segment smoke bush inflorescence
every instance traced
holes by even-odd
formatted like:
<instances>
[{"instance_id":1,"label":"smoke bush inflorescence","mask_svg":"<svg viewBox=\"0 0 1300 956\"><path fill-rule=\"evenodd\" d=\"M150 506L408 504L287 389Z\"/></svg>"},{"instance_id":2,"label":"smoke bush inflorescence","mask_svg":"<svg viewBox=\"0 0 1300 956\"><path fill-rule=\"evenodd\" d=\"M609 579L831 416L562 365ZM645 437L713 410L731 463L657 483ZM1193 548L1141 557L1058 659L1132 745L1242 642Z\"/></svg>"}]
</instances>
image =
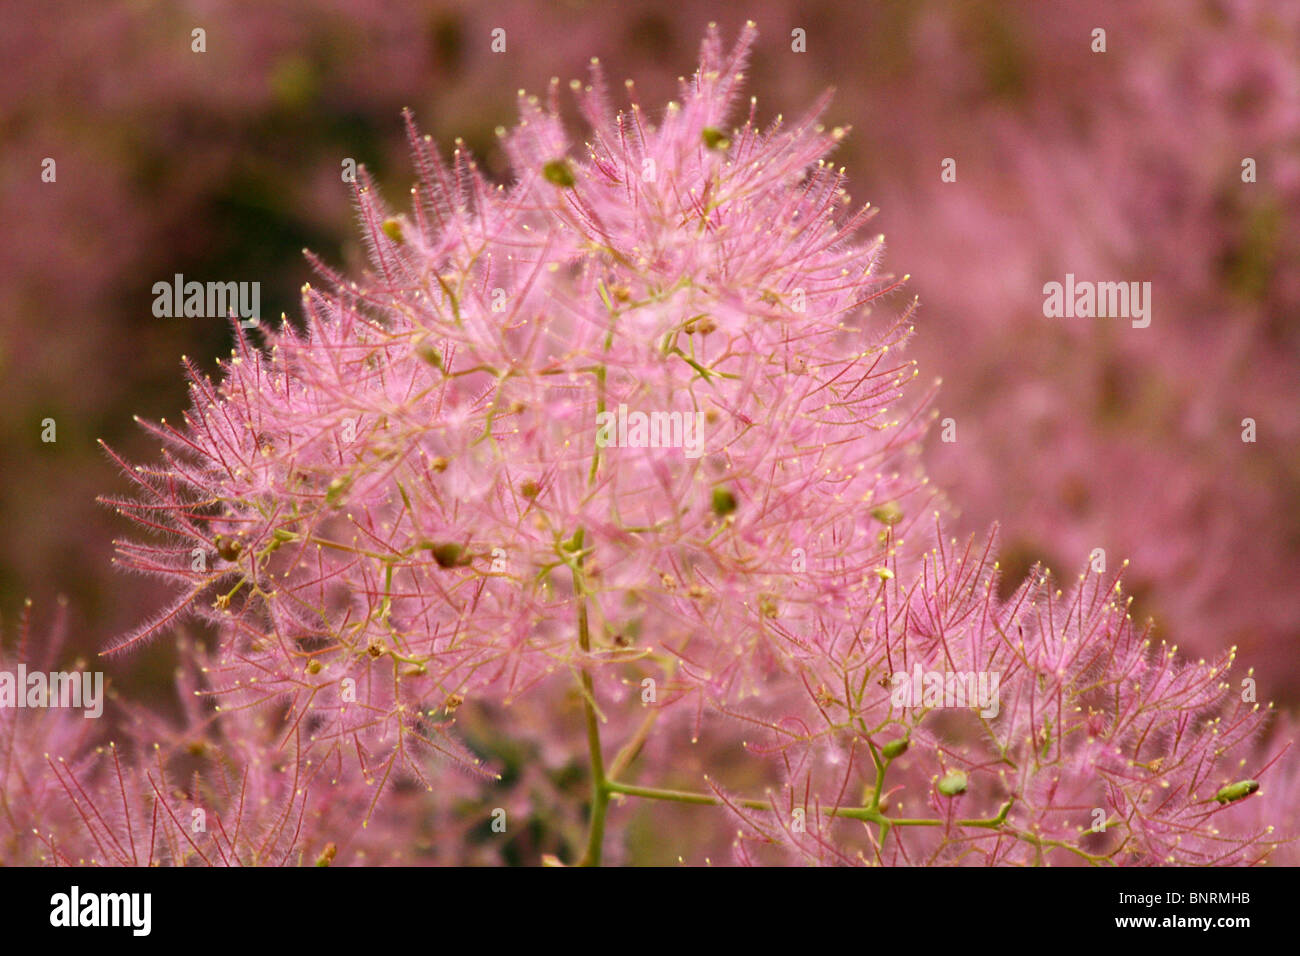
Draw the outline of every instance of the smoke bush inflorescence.
<instances>
[{"instance_id":1,"label":"smoke bush inflorescence","mask_svg":"<svg viewBox=\"0 0 1300 956\"><path fill-rule=\"evenodd\" d=\"M666 110L612 109L599 64L576 93L590 141L575 149L558 119L558 83L543 102L521 95L519 124L503 135L515 182L493 186L460 148L449 162L408 123L419 181L406 214L387 209L363 174L356 200L374 271L354 282L317 263L326 285L304 290L305 329L267 332L263 348L243 335L216 384L190 366L193 405L182 422L144 425L165 443L160 463L126 468L138 492L115 505L154 534L119 546L123 565L176 583L176 600L117 646L129 650L195 615L218 635L210 652L183 643L181 723L132 712L132 745L48 763L69 809L41 824L24 852L61 862L469 862L492 849L470 830L491 819L544 818L555 835L528 849L593 864L627 849L603 830L640 799L691 803L707 818L692 856L731 843L738 859L892 864L1243 863L1265 859L1278 838L1250 805L1271 762L1255 750L1265 717L1227 681L1233 655L1186 665L1128 617L1117 577L1085 573L1066 591L1038 569L1005 601L997 597L996 541L947 539L916 458L929 400L908 390L916 368L901 356L913 309L885 307L900 283L881 270L882 237L860 236L871 209L855 209L828 155L845 131L820 126L823 101L804 119L758 126L753 101L735 126L751 24L729 53L711 29L698 72ZM585 764L590 796L564 782L562 770ZM16 737L4 727L7 806Z\"/></svg>"}]
</instances>

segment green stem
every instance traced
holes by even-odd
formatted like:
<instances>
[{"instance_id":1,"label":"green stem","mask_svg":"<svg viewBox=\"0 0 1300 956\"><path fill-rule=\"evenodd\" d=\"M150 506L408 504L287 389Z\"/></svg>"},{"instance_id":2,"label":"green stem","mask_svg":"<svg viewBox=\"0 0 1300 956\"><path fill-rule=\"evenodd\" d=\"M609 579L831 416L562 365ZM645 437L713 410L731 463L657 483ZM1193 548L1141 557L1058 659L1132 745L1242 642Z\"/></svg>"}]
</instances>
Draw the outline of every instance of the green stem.
<instances>
[{"instance_id":1,"label":"green stem","mask_svg":"<svg viewBox=\"0 0 1300 956\"><path fill-rule=\"evenodd\" d=\"M696 792L666 789L627 784L614 780L606 780L605 787L609 793L697 805L722 806L724 801L714 795ZM890 818L874 807L825 807L820 810L824 815L873 822L885 827L898 826L946 826L950 821L940 819ZM996 816L989 818L955 820L950 822L956 826L995 828L1002 826L1012 805L1012 801L1007 801ZM770 810L772 806L771 802L755 799L739 799L731 802L749 809Z\"/></svg>"},{"instance_id":2,"label":"green stem","mask_svg":"<svg viewBox=\"0 0 1300 956\"><path fill-rule=\"evenodd\" d=\"M609 783L605 774L598 718L594 703L594 687L590 672L584 664L580 671L592 780L592 804L586 850L579 861L578 866L599 866L601 862L605 824L610 794ZM579 646L584 653L590 652L590 640L587 602L580 571L574 567L574 590L579 591L578 610Z\"/></svg>"},{"instance_id":3,"label":"green stem","mask_svg":"<svg viewBox=\"0 0 1300 956\"><path fill-rule=\"evenodd\" d=\"M608 780L605 785L609 792L638 797L698 805L721 806L723 802L715 795L685 791L639 786ZM736 801L739 805L754 809L771 809L771 804L765 801L745 799Z\"/></svg>"},{"instance_id":4,"label":"green stem","mask_svg":"<svg viewBox=\"0 0 1300 956\"><path fill-rule=\"evenodd\" d=\"M657 719L659 712L657 709L649 712L647 716L633 736L617 754L607 770L607 778L618 778L638 755Z\"/></svg>"}]
</instances>

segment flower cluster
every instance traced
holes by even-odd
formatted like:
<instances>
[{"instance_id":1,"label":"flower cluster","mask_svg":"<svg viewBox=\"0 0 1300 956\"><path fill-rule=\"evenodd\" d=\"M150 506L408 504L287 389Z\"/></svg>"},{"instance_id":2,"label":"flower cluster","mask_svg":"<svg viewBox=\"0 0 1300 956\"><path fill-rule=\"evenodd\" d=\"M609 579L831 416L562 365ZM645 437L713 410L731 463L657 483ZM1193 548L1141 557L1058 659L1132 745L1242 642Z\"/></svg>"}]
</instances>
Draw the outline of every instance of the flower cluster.
<instances>
[{"instance_id":1,"label":"flower cluster","mask_svg":"<svg viewBox=\"0 0 1300 956\"><path fill-rule=\"evenodd\" d=\"M1277 838L1260 822L1240 818L1270 760L1251 750L1264 720L1226 676L1232 658L1184 665L1129 620L1116 578L1087 574L1065 595L1037 571L1007 601L998 598L994 540L962 547L944 537L916 448L930 416L928 396L907 388L915 364L899 356L911 330L912 307L888 302L901 283L881 270L882 237L862 237L870 206L854 211L843 174L825 160L844 132L820 124L824 101L799 121L759 126L754 101L736 124L752 24L727 50L714 27L678 100L652 116L637 101L615 113L598 63L574 86L591 134L576 151L559 118L559 85L543 101L524 96L512 131L501 131L514 180L493 186L461 147L448 164L429 139L410 131L419 179L407 214L388 209L361 176L356 203L373 270L355 282L317 263L327 283L304 291L305 329L285 325L257 344L242 334L217 383L190 367L192 405L180 423L144 424L163 443L162 460L124 468L137 492L112 504L153 534L147 541L121 542L119 562L174 584L167 610L125 637L126 652L194 616L218 639L210 654L190 649L180 679L186 719L177 729L134 714L136 754L53 771L94 846L88 852L49 848L58 862L91 858L121 863L379 861L388 853L457 853L456 820L489 817L488 794L512 773L497 737L523 742L537 768L555 771L587 753L589 830L561 840L563 854L590 864L602 860L606 817L636 798L713 805L718 834L742 820L740 859L784 849L796 859L870 863L1257 862ZM526 814L561 802L559 774L541 774L519 803ZM692 773L681 750L698 746L704 766L689 792L663 786ZM957 674L983 690L950 701ZM209 806L213 817L197 838L189 820ZM914 671L923 692L903 700L899 692Z\"/></svg>"}]
</instances>

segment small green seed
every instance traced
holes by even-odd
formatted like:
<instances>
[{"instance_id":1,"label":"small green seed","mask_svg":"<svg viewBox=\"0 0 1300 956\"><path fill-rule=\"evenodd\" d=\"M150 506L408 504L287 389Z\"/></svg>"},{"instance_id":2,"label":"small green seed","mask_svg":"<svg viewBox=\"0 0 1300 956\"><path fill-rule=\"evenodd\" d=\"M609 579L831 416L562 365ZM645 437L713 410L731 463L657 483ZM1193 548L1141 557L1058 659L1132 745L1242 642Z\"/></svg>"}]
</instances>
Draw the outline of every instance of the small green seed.
<instances>
[{"instance_id":1,"label":"small green seed","mask_svg":"<svg viewBox=\"0 0 1300 956\"><path fill-rule=\"evenodd\" d=\"M1222 804L1226 804L1237 801L1249 796L1259 790L1260 785L1257 780L1247 779L1223 787L1216 794L1214 799Z\"/></svg>"},{"instance_id":2,"label":"small green seed","mask_svg":"<svg viewBox=\"0 0 1300 956\"><path fill-rule=\"evenodd\" d=\"M567 160L559 159L547 162L543 167L543 176L549 182L561 188L573 188L576 182L575 178Z\"/></svg>"},{"instance_id":3,"label":"small green seed","mask_svg":"<svg viewBox=\"0 0 1300 956\"><path fill-rule=\"evenodd\" d=\"M726 134L714 127L705 127L702 131L702 140L705 146L711 150L726 150L730 145L730 141Z\"/></svg>"},{"instance_id":4,"label":"small green seed","mask_svg":"<svg viewBox=\"0 0 1300 956\"><path fill-rule=\"evenodd\" d=\"M718 517L724 517L734 512L738 506L737 498L730 490L724 487L716 487L712 493L712 510Z\"/></svg>"},{"instance_id":5,"label":"small green seed","mask_svg":"<svg viewBox=\"0 0 1300 956\"><path fill-rule=\"evenodd\" d=\"M937 786L939 793L945 796L952 797L964 793L967 788L967 775L960 771L953 771L941 779Z\"/></svg>"},{"instance_id":6,"label":"small green seed","mask_svg":"<svg viewBox=\"0 0 1300 956\"><path fill-rule=\"evenodd\" d=\"M882 747L882 754L888 759L893 759L902 755L908 750L910 743L909 738L904 737L889 742Z\"/></svg>"},{"instance_id":7,"label":"small green seed","mask_svg":"<svg viewBox=\"0 0 1300 956\"><path fill-rule=\"evenodd\" d=\"M901 521L904 515L900 506L895 502L888 502L871 509L870 515L874 518L887 526L892 526Z\"/></svg>"},{"instance_id":8,"label":"small green seed","mask_svg":"<svg viewBox=\"0 0 1300 956\"><path fill-rule=\"evenodd\" d=\"M404 242L404 237L401 222L394 218L389 218L384 220L382 227L383 232L394 242L399 244Z\"/></svg>"},{"instance_id":9,"label":"small green seed","mask_svg":"<svg viewBox=\"0 0 1300 956\"><path fill-rule=\"evenodd\" d=\"M423 547L431 552L437 564L444 569L468 563L468 559L464 556L464 547L454 542L445 542L441 543L425 542Z\"/></svg>"}]
</instances>

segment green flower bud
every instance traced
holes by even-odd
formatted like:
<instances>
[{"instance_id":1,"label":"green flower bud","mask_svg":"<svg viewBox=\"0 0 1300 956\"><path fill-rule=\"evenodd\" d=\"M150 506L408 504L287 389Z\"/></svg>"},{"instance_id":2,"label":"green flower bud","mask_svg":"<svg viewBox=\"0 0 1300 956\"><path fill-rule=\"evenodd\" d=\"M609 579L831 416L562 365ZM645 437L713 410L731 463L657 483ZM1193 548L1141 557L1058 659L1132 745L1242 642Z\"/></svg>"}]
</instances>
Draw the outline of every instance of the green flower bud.
<instances>
[{"instance_id":1,"label":"green flower bud","mask_svg":"<svg viewBox=\"0 0 1300 956\"><path fill-rule=\"evenodd\" d=\"M888 526L892 526L900 522L904 516L902 509L896 502L888 502L873 508L870 512L871 516L882 523Z\"/></svg>"},{"instance_id":2,"label":"green flower bud","mask_svg":"<svg viewBox=\"0 0 1300 956\"><path fill-rule=\"evenodd\" d=\"M724 517L734 512L738 506L737 498L730 490L724 487L715 487L712 493L712 510L718 517Z\"/></svg>"},{"instance_id":3,"label":"green flower bud","mask_svg":"<svg viewBox=\"0 0 1300 956\"><path fill-rule=\"evenodd\" d=\"M1259 790L1260 785L1258 781L1251 779L1247 779L1223 787L1216 794L1214 799L1225 805L1245 798Z\"/></svg>"},{"instance_id":4,"label":"green flower bud","mask_svg":"<svg viewBox=\"0 0 1300 956\"><path fill-rule=\"evenodd\" d=\"M571 168L566 159L558 159L547 162L543 167L543 176L549 182L561 188L573 188L576 182Z\"/></svg>"},{"instance_id":5,"label":"green flower bud","mask_svg":"<svg viewBox=\"0 0 1300 956\"><path fill-rule=\"evenodd\" d=\"M702 141L707 148L711 150L726 150L730 145L730 140L722 131L714 127L705 127L702 131Z\"/></svg>"},{"instance_id":6,"label":"green flower bud","mask_svg":"<svg viewBox=\"0 0 1300 956\"><path fill-rule=\"evenodd\" d=\"M900 756L908 750L910 743L909 738L903 737L889 742L882 747L882 755L888 759L892 759Z\"/></svg>"},{"instance_id":7,"label":"green flower bud","mask_svg":"<svg viewBox=\"0 0 1300 956\"><path fill-rule=\"evenodd\" d=\"M967 788L967 775L960 771L953 771L941 779L937 786L939 793L945 796L952 797L964 793Z\"/></svg>"},{"instance_id":8,"label":"green flower bud","mask_svg":"<svg viewBox=\"0 0 1300 956\"><path fill-rule=\"evenodd\" d=\"M426 550L430 550L438 566L445 569L468 563L468 559L464 554L464 547L454 542L445 542L439 543L425 541L422 546Z\"/></svg>"}]
</instances>

